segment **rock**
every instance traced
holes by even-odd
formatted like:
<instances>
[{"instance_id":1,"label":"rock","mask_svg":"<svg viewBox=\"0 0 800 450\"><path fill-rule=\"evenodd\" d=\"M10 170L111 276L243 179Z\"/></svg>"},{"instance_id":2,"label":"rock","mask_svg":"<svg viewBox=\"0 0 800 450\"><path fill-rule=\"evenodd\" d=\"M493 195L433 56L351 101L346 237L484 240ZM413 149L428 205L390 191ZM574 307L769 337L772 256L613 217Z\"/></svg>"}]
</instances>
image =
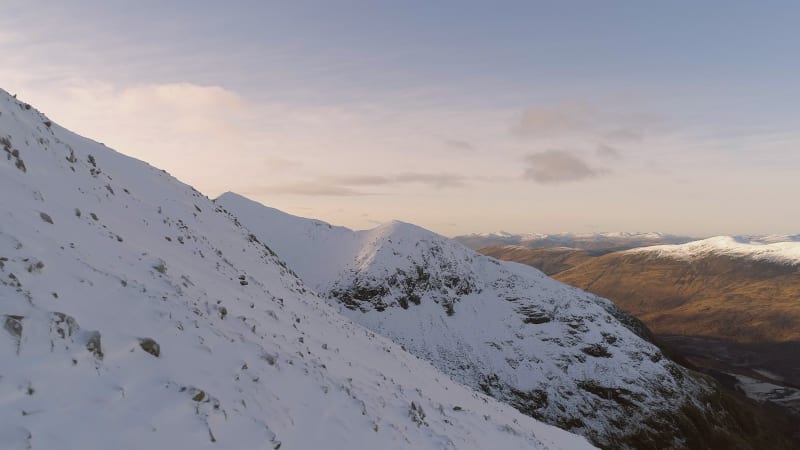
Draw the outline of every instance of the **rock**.
<instances>
[{"instance_id":1,"label":"rock","mask_svg":"<svg viewBox=\"0 0 800 450\"><path fill-rule=\"evenodd\" d=\"M150 338L141 338L139 341L141 348L146 352L156 357L160 357L160 345L154 340Z\"/></svg>"},{"instance_id":2,"label":"rock","mask_svg":"<svg viewBox=\"0 0 800 450\"><path fill-rule=\"evenodd\" d=\"M95 357L102 360L104 356L101 345L101 336L98 331L90 332L86 345L87 350L94 354Z\"/></svg>"},{"instance_id":3,"label":"rock","mask_svg":"<svg viewBox=\"0 0 800 450\"><path fill-rule=\"evenodd\" d=\"M202 402L206 395L204 391L200 390L199 390L196 395L192 397L192 400L196 402Z\"/></svg>"},{"instance_id":4,"label":"rock","mask_svg":"<svg viewBox=\"0 0 800 450\"><path fill-rule=\"evenodd\" d=\"M70 316L60 312L52 312L51 323L51 332L55 332L62 340L72 336L80 328L75 319Z\"/></svg>"},{"instance_id":5,"label":"rock","mask_svg":"<svg viewBox=\"0 0 800 450\"><path fill-rule=\"evenodd\" d=\"M6 314L5 319L4 327L7 332L17 339L21 338L23 328L22 323L23 316L7 315Z\"/></svg>"}]
</instances>

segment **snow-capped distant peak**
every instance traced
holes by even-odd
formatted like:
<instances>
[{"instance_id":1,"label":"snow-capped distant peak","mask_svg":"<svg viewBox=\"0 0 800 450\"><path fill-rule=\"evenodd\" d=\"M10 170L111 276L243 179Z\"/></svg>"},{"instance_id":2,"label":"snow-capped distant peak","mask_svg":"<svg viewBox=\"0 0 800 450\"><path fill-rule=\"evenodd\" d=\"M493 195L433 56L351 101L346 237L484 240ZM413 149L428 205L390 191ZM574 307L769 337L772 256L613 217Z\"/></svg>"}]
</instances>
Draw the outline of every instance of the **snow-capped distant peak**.
<instances>
[{"instance_id":1,"label":"snow-capped distant peak","mask_svg":"<svg viewBox=\"0 0 800 450\"><path fill-rule=\"evenodd\" d=\"M656 232L600 232L578 233L565 232L549 234L535 233L514 234L502 232L479 235L475 234L454 237L454 239L475 250L487 247L497 246L516 245L531 248L553 248L558 247L597 251L610 250L620 250L650 245L669 244L679 244L695 240L689 237L679 236Z\"/></svg>"},{"instance_id":2,"label":"snow-capped distant peak","mask_svg":"<svg viewBox=\"0 0 800 450\"><path fill-rule=\"evenodd\" d=\"M635 254L649 254L661 257L668 257L677 259L688 260L711 255L718 255L751 259L786 264L800 264L800 241L765 243L780 238L776 236L758 238L753 237L718 236L710 238L679 245L662 245L629 250L628 253Z\"/></svg>"},{"instance_id":3,"label":"snow-capped distant peak","mask_svg":"<svg viewBox=\"0 0 800 450\"><path fill-rule=\"evenodd\" d=\"M800 234L788 235L772 234L770 235L748 235L736 236L735 239L741 242L756 244L771 244L785 242L800 242Z\"/></svg>"}]
</instances>

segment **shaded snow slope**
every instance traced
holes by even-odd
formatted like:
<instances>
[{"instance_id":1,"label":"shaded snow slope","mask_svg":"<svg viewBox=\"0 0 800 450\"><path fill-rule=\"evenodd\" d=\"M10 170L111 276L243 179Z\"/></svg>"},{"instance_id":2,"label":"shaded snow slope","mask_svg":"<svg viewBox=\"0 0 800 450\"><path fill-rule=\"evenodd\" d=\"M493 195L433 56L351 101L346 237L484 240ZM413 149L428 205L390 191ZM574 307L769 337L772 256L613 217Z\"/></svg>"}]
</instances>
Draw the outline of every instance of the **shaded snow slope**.
<instances>
[{"instance_id":1,"label":"shaded snow slope","mask_svg":"<svg viewBox=\"0 0 800 450\"><path fill-rule=\"evenodd\" d=\"M165 173L63 129L27 105L0 91L0 329L0 446L5 449L74 449L105 448L193 449L422 448L587 448L582 438L532 420L509 407L458 384L393 343L343 317L308 290L283 261L254 236L205 197Z\"/></svg>"},{"instance_id":2,"label":"shaded snow slope","mask_svg":"<svg viewBox=\"0 0 800 450\"><path fill-rule=\"evenodd\" d=\"M507 402L530 415L583 434L602 446L621 447L635 438L645 443L655 434L663 433L669 436L658 445L681 447L684 437L673 422L683 408L706 408L701 398L711 391L706 383L662 356L658 348L641 338L637 323L608 301L551 279L531 267L481 256L454 241L407 223L392 222L367 231L352 231L313 220L294 217L228 192L216 201L279 253L306 282L340 306L343 314L392 339L460 381Z\"/></svg>"},{"instance_id":3,"label":"shaded snow slope","mask_svg":"<svg viewBox=\"0 0 800 450\"><path fill-rule=\"evenodd\" d=\"M628 253L649 254L660 257L666 257L684 260L689 260L713 255L717 255L741 258L747 258L760 261L794 265L800 264L800 240L795 236L777 236L743 237L719 236L711 238L680 245L665 245L629 250Z\"/></svg>"}]
</instances>

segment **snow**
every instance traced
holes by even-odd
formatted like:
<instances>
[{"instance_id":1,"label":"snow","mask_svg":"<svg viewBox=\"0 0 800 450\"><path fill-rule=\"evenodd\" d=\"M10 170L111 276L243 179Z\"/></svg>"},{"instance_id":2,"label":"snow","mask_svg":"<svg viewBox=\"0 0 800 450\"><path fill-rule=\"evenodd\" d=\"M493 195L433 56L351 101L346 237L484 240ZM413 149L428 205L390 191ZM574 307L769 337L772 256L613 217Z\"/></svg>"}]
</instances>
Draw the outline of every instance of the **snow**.
<instances>
[{"instance_id":1,"label":"snow","mask_svg":"<svg viewBox=\"0 0 800 450\"><path fill-rule=\"evenodd\" d=\"M474 233L466 236L505 239L515 239L519 241L529 241L544 240L552 238L588 239L595 238L616 238L645 239L658 240L671 237L673 235L657 232L596 232L582 233L568 232L552 233L548 234L544 233L522 233L516 234L504 231L485 233Z\"/></svg>"},{"instance_id":2,"label":"snow","mask_svg":"<svg viewBox=\"0 0 800 450\"><path fill-rule=\"evenodd\" d=\"M784 242L800 242L800 234L792 235L785 235L773 234L771 235L750 235L736 236L736 240L755 244L770 244Z\"/></svg>"},{"instance_id":3,"label":"snow","mask_svg":"<svg viewBox=\"0 0 800 450\"><path fill-rule=\"evenodd\" d=\"M456 242L413 225L395 221L368 230L356 231L290 215L229 192L215 200L282 257L296 273L347 317L396 342L464 384L482 390L552 424L562 424L604 446L636 431L645 418L677 410L709 390L707 385L661 355L660 351L621 322L630 319L608 301L550 279L532 267L499 261L478 254Z\"/></svg>"},{"instance_id":4,"label":"snow","mask_svg":"<svg viewBox=\"0 0 800 450\"><path fill-rule=\"evenodd\" d=\"M760 402L769 401L780 405L800 414L800 389L790 387L764 381L738 374L729 374L737 378L737 387L749 397Z\"/></svg>"},{"instance_id":5,"label":"snow","mask_svg":"<svg viewBox=\"0 0 800 450\"><path fill-rule=\"evenodd\" d=\"M760 237L746 237L718 236L711 238L692 242L680 245L663 245L630 250L627 252L633 254L647 254L659 257L666 257L683 260L690 260L713 255L717 255L741 258L748 258L754 260L793 265L800 264L800 241L796 240L786 242L779 239L793 239L789 236L783 238L778 236Z\"/></svg>"},{"instance_id":6,"label":"snow","mask_svg":"<svg viewBox=\"0 0 800 450\"><path fill-rule=\"evenodd\" d=\"M547 248L560 247L593 250L631 248L649 245L670 244L680 244L694 240L691 238L655 232L636 232L564 233L547 234L535 233L513 234L505 232L498 233L476 234L457 236L454 239L475 250L490 246L505 245L517 245L529 248Z\"/></svg>"},{"instance_id":7,"label":"snow","mask_svg":"<svg viewBox=\"0 0 800 450\"><path fill-rule=\"evenodd\" d=\"M60 449L114 448L192 449L417 448L591 448L585 439L541 423L456 382L388 340L342 316L305 285L280 258L209 199L165 173L65 130L32 108L0 91L0 203L0 440L3 448ZM294 262L317 255L315 245L348 255L362 243L334 238L351 232L331 227L328 239L316 230L326 228L325 224L305 222L306 228L291 230L316 240L292 249ZM342 260L321 258L314 264L294 267L324 281ZM157 342L159 352L143 342Z\"/></svg>"}]
</instances>

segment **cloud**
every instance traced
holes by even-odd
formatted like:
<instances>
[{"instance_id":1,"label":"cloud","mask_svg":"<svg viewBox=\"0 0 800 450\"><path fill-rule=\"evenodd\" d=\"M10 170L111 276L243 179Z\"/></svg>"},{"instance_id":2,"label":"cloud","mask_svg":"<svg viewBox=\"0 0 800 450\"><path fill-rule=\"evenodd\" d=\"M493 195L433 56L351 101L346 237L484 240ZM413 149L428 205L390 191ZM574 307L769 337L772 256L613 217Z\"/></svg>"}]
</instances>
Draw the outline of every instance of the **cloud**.
<instances>
[{"instance_id":1,"label":"cloud","mask_svg":"<svg viewBox=\"0 0 800 450\"><path fill-rule=\"evenodd\" d=\"M521 137L548 137L556 135L571 134L577 132L582 132L590 128L594 120L594 112L586 106L574 104L564 104L556 106L526 109L512 126L512 133Z\"/></svg>"},{"instance_id":2,"label":"cloud","mask_svg":"<svg viewBox=\"0 0 800 450\"><path fill-rule=\"evenodd\" d=\"M523 177L539 183L548 184L577 181L593 177L600 175L604 171L594 168L584 161L569 152L561 150L548 150L543 152L528 155L525 159L529 166L525 171Z\"/></svg>"},{"instance_id":3,"label":"cloud","mask_svg":"<svg viewBox=\"0 0 800 450\"><path fill-rule=\"evenodd\" d=\"M457 187L465 185L468 181L468 177L454 174L437 174L415 173L404 173L396 176L394 179L397 183L419 183L429 185L436 188Z\"/></svg>"},{"instance_id":4,"label":"cloud","mask_svg":"<svg viewBox=\"0 0 800 450\"><path fill-rule=\"evenodd\" d=\"M600 144L596 150L596 154L600 157L608 159L620 159L622 156L619 150L613 147L604 144Z\"/></svg>"},{"instance_id":5,"label":"cloud","mask_svg":"<svg viewBox=\"0 0 800 450\"><path fill-rule=\"evenodd\" d=\"M406 172L388 176L366 175L352 175L323 177L322 180L332 184L348 186L380 186L406 184L418 183L437 188L457 187L465 185L470 181L470 177L451 173L427 173Z\"/></svg>"},{"instance_id":6,"label":"cloud","mask_svg":"<svg viewBox=\"0 0 800 450\"><path fill-rule=\"evenodd\" d=\"M470 152L475 150L474 146L468 142L461 140L452 139L444 141L444 145L451 149L466 152Z\"/></svg>"},{"instance_id":7,"label":"cloud","mask_svg":"<svg viewBox=\"0 0 800 450\"><path fill-rule=\"evenodd\" d=\"M301 182L297 183L291 183L267 186L263 186L246 189L242 191L244 195L261 195L265 194L286 195L317 196L351 196L370 195L370 194L362 192L343 186L332 185L313 182Z\"/></svg>"},{"instance_id":8,"label":"cloud","mask_svg":"<svg viewBox=\"0 0 800 450\"><path fill-rule=\"evenodd\" d=\"M605 138L614 141L621 141L636 142L640 141L644 138L644 134L642 130L631 127L626 128L619 128L612 130L608 132L604 135Z\"/></svg>"},{"instance_id":9,"label":"cloud","mask_svg":"<svg viewBox=\"0 0 800 450\"><path fill-rule=\"evenodd\" d=\"M582 138L589 137L616 142L637 142L643 140L646 135L661 134L672 129L667 118L657 114L628 111L619 111L605 110L582 104L566 103L552 106L529 108L523 111L513 122L511 128L512 135L525 138Z\"/></svg>"},{"instance_id":10,"label":"cloud","mask_svg":"<svg viewBox=\"0 0 800 450\"><path fill-rule=\"evenodd\" d=\"M244 193L255 194L272 194L322 196L347 196L380 195L380 193L364 191L356 188L375 187L379 186L384 187L412 184L420 184L438 189L465 186L472 179L466 176L446 173L440 174L406 172L391 176L367 175L324 176L317 179L305 182L297 182L252 188Z\"/></svg>"},{"instance_id":11,"label":"cloud","mask_svg":"<svg viewBox=\"0 0 800 450\"><path fill-rule=\"evenodd\" d=\"M321 178L322 182L335 185L354 186L380 186L390 184L393 182L389 177L373 175L345 175L343 176L326 176Z\"/></svg>"}]
</instances>

